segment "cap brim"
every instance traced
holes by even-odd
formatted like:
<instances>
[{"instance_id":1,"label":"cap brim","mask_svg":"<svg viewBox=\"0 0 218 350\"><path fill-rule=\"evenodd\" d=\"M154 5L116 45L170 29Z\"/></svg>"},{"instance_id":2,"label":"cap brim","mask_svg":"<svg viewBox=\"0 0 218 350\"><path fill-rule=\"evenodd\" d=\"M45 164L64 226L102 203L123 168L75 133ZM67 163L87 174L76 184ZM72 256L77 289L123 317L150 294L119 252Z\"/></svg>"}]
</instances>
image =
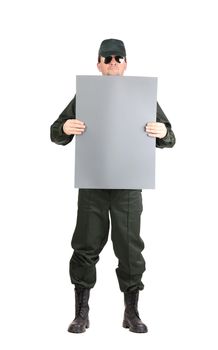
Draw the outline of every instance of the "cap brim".
<instances>
[{"instance_id":1,"label":"cap brim","mask_svg":"<svg viewBox=\"0 0 218 350\"><path fill-rule=\"evenodd\" d=\"M117 50L110 50L106 51L100 52L100 54L102 57L106 57L114 55L116 55L120 56L125 57L125 56L124 52Z\"/></svg>"}]
</instances>

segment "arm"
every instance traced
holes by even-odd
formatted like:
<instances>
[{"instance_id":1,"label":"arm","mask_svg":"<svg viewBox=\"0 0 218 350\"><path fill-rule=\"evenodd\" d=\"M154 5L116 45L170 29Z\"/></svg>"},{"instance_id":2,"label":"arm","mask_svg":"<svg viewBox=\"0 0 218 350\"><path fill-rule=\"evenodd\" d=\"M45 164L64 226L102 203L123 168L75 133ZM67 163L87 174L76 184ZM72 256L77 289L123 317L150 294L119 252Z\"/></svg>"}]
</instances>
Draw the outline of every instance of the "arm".
<instances>
[{"instance_id":1,"label":"arm","mask_svg":"<svg viewBox=\"0 0 218 350\"><path fill-rule=\"evenodd\" d=\"M171 128L171 125L169 121L164 113L158 103L157 102L156 122L151 122L147 123L145 127L145 131L146 131L148 136L152 137L156 137L156 147L161 148L165 148L165 147L169 148L173 147L176 141L175 136Z\"/></svg>"},{"instance_id":2,"label":"arm","mask_svg":"<svg viewBox=\"0 0 218 350\"><path fill-rule=\"evenodd\" d=\"M76 117L76 111L75 113L76 105L76 96L74 96L74 97L68 105L60 115L58 119L51 125L50 130L50 135L51 141L56 143L57 144L61 145L65 145L72 141L74 135L67 135L63 130L63 126L65 122L69 119L75 119Z\"/></svg>"},{"instance_id":3,"label":"arm","mask_svg":"<svg viewBox=\"0 0 218 350\"><path fill-rule=\"evenodd\" d=\"M161 148L166 148L164 147L171 148L175 145L176 139L174 133L171 128L171 125L169 121L164 113L158 103L157 104L157 122L159 122L164 123L167 129L167 132L165 137L161 139L159 138L156 139L156 147Z\"/></svg>"}]
</instances>

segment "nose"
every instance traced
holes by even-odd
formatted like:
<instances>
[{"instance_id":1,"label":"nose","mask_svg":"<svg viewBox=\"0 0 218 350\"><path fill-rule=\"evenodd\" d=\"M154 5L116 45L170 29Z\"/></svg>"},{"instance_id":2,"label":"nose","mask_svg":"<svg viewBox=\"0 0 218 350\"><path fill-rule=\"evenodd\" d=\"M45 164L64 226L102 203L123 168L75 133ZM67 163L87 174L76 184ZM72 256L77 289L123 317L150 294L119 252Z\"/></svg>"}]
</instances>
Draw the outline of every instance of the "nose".
<instances>
[{"instance_id":1,"label":"nose","mask_svg":"<svg viewBox=\"0 0 218 350\"><path fill-rule=\"evenodd\" d=\"M116 65L117 63L114 56L113 58L112 56L112 59L110 63L112 65Z\"/></svg>"}]
</instances>

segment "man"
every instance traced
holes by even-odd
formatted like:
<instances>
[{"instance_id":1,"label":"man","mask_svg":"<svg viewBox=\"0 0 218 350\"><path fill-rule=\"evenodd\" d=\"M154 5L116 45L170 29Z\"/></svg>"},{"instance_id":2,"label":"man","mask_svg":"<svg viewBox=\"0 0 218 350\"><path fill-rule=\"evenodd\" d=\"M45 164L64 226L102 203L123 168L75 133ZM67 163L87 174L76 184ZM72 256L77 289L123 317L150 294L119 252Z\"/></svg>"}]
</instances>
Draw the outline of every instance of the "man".
<instances>
[{"instance_id":1,"label":"man","mask_svg":"<svg viewBox=\"0 0 218 350\"><path fill-rule=\"evenodd\" d=\"M141 190L97 189L79 189L77 222L72 241L73 254L70 263L70 273L71 281L75 286L75 318L68 328L69 333L83 333L89 326L89 307L88 302L91 288L96 284L96 264L99 259L99 255L107 241L109 229L109 211L111 218L111 235L115 254L119 262L116 271L120 288L124 295L124 302L125 306L123 326L133 332L140 333L147 333L147 326L140 320L138 309L139 290L143 290L142 276L145 269L145 262L141 252L144 248L144 244L140 236L140 218L142 211L142 201ZM106 39L101 44L99 50L97 68L103 75L122 76L127 68L126 50L123 41L116 39ZM61 145L65 145L72 141L74 135L82 135L86 127L83 121L77 120L75 111L76 103L76 95L51 127L51 141ZM175 137L168 120L157 103L157 122L147 123L144 128L146 137L156 137L156 147L162 148L175 146Z\"/></svg>"}]
</instances>

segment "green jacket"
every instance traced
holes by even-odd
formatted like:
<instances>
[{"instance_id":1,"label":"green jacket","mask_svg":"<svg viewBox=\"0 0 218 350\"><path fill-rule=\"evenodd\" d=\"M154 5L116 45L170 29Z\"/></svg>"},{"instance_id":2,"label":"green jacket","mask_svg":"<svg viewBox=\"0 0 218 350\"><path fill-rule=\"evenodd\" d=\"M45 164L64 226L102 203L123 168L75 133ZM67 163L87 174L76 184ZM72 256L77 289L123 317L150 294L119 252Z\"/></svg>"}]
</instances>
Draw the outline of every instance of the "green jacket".
<instances>
[{"instance_id":1,"label":"green jacket","mask_svg":"<svg viewBox=\"0 0 218 350\"><path fill-rule=\"evenodd\" d=\"M76 94L74 97L68 105L60 115L58 119L51 125L50 132L51 141L56 143L57 144L61 145L65 145L72 141L74 135L68 135L63 132L63 125L67 119L75 119L76 117ZM156 139L156 147L160 148L164 148L166 147L170 148L174 146L176 140L169 121L160 107L158 103L157 104L157 109L156 120L157 122L161 122L165 124L167 128L167 133L165 137L161 139L157 138Z\"/></svg>"}]
</instances>

